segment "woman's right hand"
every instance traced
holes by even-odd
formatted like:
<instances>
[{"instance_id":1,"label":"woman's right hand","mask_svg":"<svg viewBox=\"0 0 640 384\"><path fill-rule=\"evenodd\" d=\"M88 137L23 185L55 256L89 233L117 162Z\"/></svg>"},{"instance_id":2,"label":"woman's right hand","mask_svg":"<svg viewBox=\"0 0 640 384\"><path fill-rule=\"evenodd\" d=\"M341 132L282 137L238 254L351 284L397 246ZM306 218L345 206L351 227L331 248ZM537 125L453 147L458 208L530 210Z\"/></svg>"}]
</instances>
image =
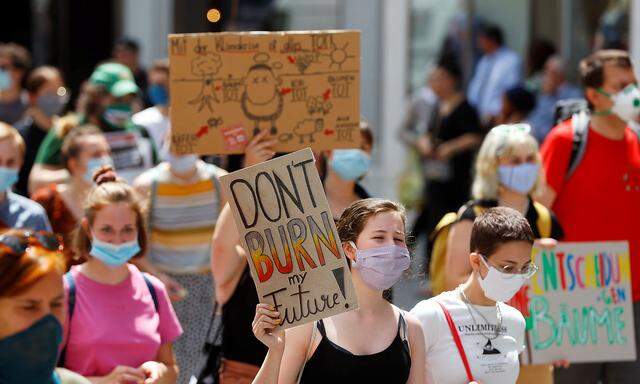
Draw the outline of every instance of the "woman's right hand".
<instances>
[{"instance_id":1,"label":"woman's right hand","mask_svg":"<svg viewBox=\"0 0 640 384\"><path fill-rule=\"evenodd\" d=\"M257 339L270 349L282 351L284 350L285 340L285 332L281 330L274 333L274 329L283 322L279 319L280 314L274 310L273 306L261 303L256 306L256 313L252 324L253 332Z\"/></svg>"},{"instance_id":2,"label":"woman's right hand","mask_svg":"<svg viewBox=\"0 0 640 384\"><path fill-rule=\"evenodd\" d=\"M142 384L145 382L146 376L145 372L139 368L134 368L126 366L117 366L106 376L100 378L96 380L90 380L95 384L132 384L130 383Z\"/></svg>"},{"instance_id":3,"label":"woman's right hand","mask_svg":"<svg viewBox=\"0 0 640 384\"><path fill-rule=\"evenodd\" d=\"M278 143L275 139L267 139L268 130L263 130L254 136L245 149L244 167L252 166L271 159L276 154L272 147Z\"/></svg>"}]
</instances>

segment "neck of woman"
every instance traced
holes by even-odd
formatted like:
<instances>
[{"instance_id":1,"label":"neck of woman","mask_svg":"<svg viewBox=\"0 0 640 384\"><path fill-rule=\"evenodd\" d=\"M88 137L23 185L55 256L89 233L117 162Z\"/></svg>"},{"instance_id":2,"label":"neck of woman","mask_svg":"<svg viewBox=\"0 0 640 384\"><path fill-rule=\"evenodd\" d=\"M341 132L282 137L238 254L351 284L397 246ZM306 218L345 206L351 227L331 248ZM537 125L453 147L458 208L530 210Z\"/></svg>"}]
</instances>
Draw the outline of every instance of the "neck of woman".
<instances>
[{"instance_id":1,"label":"neck of woman","mask_svg":"<svg viewBox=\"0 0 640 384\"><path fill-rule=\"evenodd\" d=\"M85 196L91 188L92 184L88 183L83 177L76 176L72 176L67 184L68 191L73 194L79 196Z\"/></svg>"},{"instance_id":2,"label":"neck of woman","mask_svg":"<svg viewBox=\"0 0 640 384\"><path fill-rule=\"evenodd\" d=\"M520 213L524 215L528 209L529 199L528 195L524 194L508 189L504 187L500 187L498 201L499 205L509 207L519 211Z\"/></svg>"},{"instance_id":3,"label":"neck of woman","mask_svg":"<svg viewBox=\"0 0 640 384\"><path fill-rule=\"evenodd\" d=\"M448 115L462 102L463 98L463 94L457 90L453 90L452 92L448 94L443 96L441 100L441 106L440 111L442 115Z\"/></svg>"},{"instance_id":4,"label":"neck of woman","mask_svg":"<svg viewBox=\"0 0 640 384\"><path fill-rule=\"evenodd\" d=\"M129 275L129 270L126 263L117 267L111 267L94 257L88 256L88 261L81 265L81 271L85 276L94 281L102 284L111 285L117 285L126 279Z\"/></svg>"},{"instance_id":5,"label":"neck of woman","mask_svg":"<svg viewBox=\"0 0 640 384\"><path fill-rule=\"evenodd\" d=\"M191 169L187 171L182 173L178 172L169 164L168 165L169 170L172 175L177 178L183 182L188 182L193 180L198 173L198 162L201 160L197 160L195 166Z\"/></svg>"},{"instance_id":6,"label":"neck of woman","mask_svg":"<svg viewBox=\"0 0 640 384\"><path fill-rule=\"evenodd\" d=\"M330 201L333 200L342 201L353 198L354 193L356 181L344 180L337 175L334 171L327 167L327 174L324 183L326 194Z\"/></svg>"},{"instance_id":7,"label":"neck of woman","mask_svg":"<svg viewBox=\"0 0 640 384\"><path fill-rule=\"evenodd\" d=\"M486 297L481 287L478 279L479 279L476 272L472 272L467 281L460 286L461 292L463 292L470 304L481 306L494 306L496 302Z\"/></svg>"},{"instance_id":8,"label":"neck of woman","mask_svg":"<svg viewBox=\"0 0 640 384\"><path fill-rule=\"evenodd\" d=\"M378 312L385 309L389 304L382 296L383 293L370 287L363 281L358 270L352 268L351 271L352 279L358 301L359 308L355 311L361 314L369 314L374 312Z\"/></svg>"}]
</instances>

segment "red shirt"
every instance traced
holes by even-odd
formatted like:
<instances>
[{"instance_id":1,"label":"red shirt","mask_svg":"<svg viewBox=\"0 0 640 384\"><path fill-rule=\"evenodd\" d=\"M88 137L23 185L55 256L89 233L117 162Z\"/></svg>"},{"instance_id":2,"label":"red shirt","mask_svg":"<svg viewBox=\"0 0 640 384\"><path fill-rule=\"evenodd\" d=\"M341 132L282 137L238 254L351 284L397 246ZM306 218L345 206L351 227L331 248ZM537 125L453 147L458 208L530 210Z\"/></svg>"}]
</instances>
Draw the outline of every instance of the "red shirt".
<instances>
[{"instance_id":1,"label":"red shirt","mask_svg":"<svg viewBox=\"0 0 640 384\"><path fill-rule=\"evenodd\" d=\"M640 216L640 143L636 134L627 126L623 140L610 140L590 128L585 154L574 173L568 180L565 179L572 149L573 131L570 120L554 128L546 139L542 148L543 165L548 183L556 193L553 209L565 232L564 241L614 241L625 240L629 241L633 297L634 301L640 301L640 229L638 223Z\"/></svg>"}]
</instances>

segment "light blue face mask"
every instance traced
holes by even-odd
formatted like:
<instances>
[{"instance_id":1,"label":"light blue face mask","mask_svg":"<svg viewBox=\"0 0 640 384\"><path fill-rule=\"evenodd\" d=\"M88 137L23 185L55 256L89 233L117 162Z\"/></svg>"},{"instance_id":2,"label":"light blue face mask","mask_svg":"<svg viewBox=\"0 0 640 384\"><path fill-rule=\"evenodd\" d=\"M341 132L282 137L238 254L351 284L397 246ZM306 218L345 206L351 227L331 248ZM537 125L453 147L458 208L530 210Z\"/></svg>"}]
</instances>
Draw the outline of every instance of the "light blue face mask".
<instances>
[{"instance_id":1,"label":"light blue face mask","mask_svg":"<svg viewBox=\"0 0 640 384\"><path fill-rule=\"evenodd\" d=\"M110 156L103 156L102 157L92 158L88 160L85 173L83 176L84 180L88 183L93 183L93 177L96 171L97 171L102 167L108 165L113 167L113 162Z\"/></svg>"},{"instance_id":2,"label":"light blue face mask","mask_svg":"<svg viewBox=\"0 0 640 384\"><path fill-rule=\"evenodd\" d=\"M538 178L540 168L539 164L531 163L525 163L514 166L504 165L499 166L498 173L499 179L502 185L511 190L524 194L530 193L534 186Z\"/></svg>"},{"instance_id":3,"label":"light blue face mask","mask_svg":"<svg viewBox=\"0 0 640 384\"><path fill-rule=\"evenodd\" d=\"M6 70L0 70L0 91L4 91L8 90L11 86L12 85L12 81L10 73Z\"/></svg>"},{"instance_id":4,"label":"light blue face mask","mask_svg":"<svg viewBox=\"0 0 640 384\"><path fill-rule=\"evenodd\" d=\"M5 192L11 188L18 180L19 176L18 175L18 170L13 168L4 167L0 167L0 192Z\"/></svg>"},{"instance_id":5,"label":"light blue face mask","mask_svg":"<svg viewBox=\"0 0 640 384\"><path fill-rule=\"evenodd\" d=\"M93 236L90 254L103 262L109 266L114 267L118 267L125 264L134 256L140 252L140 248L137 239L129 242L118 245L116 245L102 241Z\"/></svg>"},{"instance_id":6,"label":"light blue face mask","mask_svg":"<svg viewBox=\"0 0 640 384\"><path fill-rule=\"evenodd\" d=\"M338 175L341 179L353 181L357 180L364 176L369 170L371 162L371 158L367 153L360 149L337 149L333 151L330 162L330 166Z\"/></svg>"}]
</instances>

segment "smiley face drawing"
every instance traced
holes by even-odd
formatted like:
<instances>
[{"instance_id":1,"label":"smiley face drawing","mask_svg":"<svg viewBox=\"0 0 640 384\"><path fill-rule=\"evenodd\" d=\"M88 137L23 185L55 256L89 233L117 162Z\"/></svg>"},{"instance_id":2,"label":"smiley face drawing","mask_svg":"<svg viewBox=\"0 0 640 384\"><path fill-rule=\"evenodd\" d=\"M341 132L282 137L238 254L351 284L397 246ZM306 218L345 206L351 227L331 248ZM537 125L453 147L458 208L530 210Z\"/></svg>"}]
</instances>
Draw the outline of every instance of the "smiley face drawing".
<instances>
[{"instance_id":1,"label":"smiley face drawing","mask_svg":"<svg viewBox=\"0 0 640 384\"><path fill-rule=\"evenodd\" d=\"M269 122L271 135L277 135L276 120L281 116L283 108L283 97L279 90L281 79L277 77L270 66L264 63L259 63L250 67L244 79L244 89L241 99L241 107L243 112L248 118L254 122L253 135L260 133L260 122Z\"/></svg>"}]
</instances>

